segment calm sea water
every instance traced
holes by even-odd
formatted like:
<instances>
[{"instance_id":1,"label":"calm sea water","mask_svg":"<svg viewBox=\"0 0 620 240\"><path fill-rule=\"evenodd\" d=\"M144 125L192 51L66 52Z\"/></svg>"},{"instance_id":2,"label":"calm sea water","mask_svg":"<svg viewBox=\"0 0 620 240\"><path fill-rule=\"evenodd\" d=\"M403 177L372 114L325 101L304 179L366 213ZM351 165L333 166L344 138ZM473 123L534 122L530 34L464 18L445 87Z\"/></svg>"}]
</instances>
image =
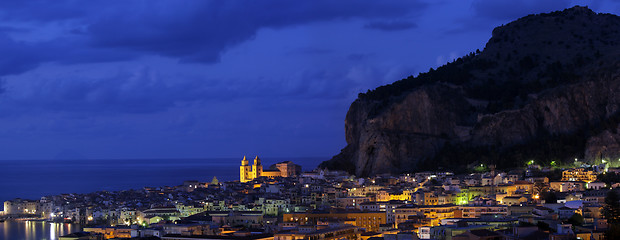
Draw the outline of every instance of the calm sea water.
<instances>
[{"instance_id":1,"label":"calm sea water","mask_svg":"<svg viewBox=\"0 0 620 240\"><path fill-rule=\"evenodd\" d=\"M238 180L241 158L224 158L220 159L168 159L146 160L36 160L20 161L8 160L0 161L0 202L16 198L33 199L39 199L43 196L65 193L85 193L103 190L113 191L131 189L140 189L144 187L170 186L181 185L186 180L211 181L215 175L220 181L227 181ZM319 163L328 158L266 158L261 160L266 168L278 162L289 160L301 166L303 171L313 170ZM1 209L4 204L0 204Z\"/></svg>"},{"instance_id":2,"label":"calm sea water","mask_svg":"<svg viewBox=\"0 0 620 240\"><path fill-rule=\"evenodd\" d=\"M0 224L0 239L5 240L56 240L60 236L75 232L81 231L81 227L79 225L63 223L54 223L35 221L6 221L1 223Z\"/></svg>"}]
</instances>

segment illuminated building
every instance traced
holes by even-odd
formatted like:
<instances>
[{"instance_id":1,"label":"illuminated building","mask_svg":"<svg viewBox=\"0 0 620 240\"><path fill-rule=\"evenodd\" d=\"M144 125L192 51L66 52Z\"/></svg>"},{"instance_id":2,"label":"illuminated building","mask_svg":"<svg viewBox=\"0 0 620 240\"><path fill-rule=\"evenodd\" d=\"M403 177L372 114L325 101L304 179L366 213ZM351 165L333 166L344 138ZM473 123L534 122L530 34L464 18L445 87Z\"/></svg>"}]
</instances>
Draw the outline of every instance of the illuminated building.
<instances>
[{"instance_id":1,"label":"illuminated building","mask_svg":"<svg viewBox=\"0 0 620 240\"><path fill-rule=\"evenodd\" d=\"M605 188L606 186L607 185L603 182L591 182L586 184L587 189L599 190Z\"/></svg>"},{"instance_id":2,"label":"illuminated building","mask_svg":"<svg viewBox=\"0 0 620 240\"><path fill-rule=\"evenodd\" d=\"M173 234L185 236L208 235L215 235L217 232L208 224L191 223L189 224L167 224L163 225L163 231L167 234Z\"/></svg>"},{"instance_id":3,"label":"illuminated building","mask_svg":"<svg viewBox=\"0 0 620 240\"><path fill-rule=\"evenodd\" d=\"M294 164L290 161L285 161L276 164L276 168L280 171L281 175L281 177L292 177L297 175L297 168L295 164Z\"/></svg>"},{"instance_id":4,"label":"illuminated building","mask_svg":"<svg viewBox=\"0 0 620 240\"><path fill-rule=\"evenodd\" d=\"M263 213L260 211L208 211L207 214L212 217L212 221L216 224L221 226L222 225L241 225L247 227L257 227L261 226L264 222L263 221Z\"/></svg>"},{"instance_id":5,"label":"illuminated building","mask_svg":"<svg viewBox=\"0 0 620 240\"><path fill-rule=\"evenodd\" d=\"M507 196L499 200L500 204L506 205L508 206L519 205L523 203L527 203L527 198L523 196Z\"/></svg>"},{"instance_id":6,"label":"illuminated building","mask_svg":"<svg viewBox=\"0 0 620 240\"><path fill-rule=\"evenodd\" d=\"M73 233L61 236L58 237L59 240L80 240L84 239L93 240L104 240L105 238L102 234L98 233L82 232L75 232Z\"/></svg>"},{"instance_id":7,"label":"illuminated building","mask_svg":"<svg viewBox=\"0 0 620 240\"><path fill-rule=\"evenodd\" d=\"M131 238L131 233L132 229L129 227L86 227L82 230L85 232L88 232L100 234L104 235L105 239L118 238Z\"/></svg>"},{"instance_id":8,"label":"illuminated building","mask_svg":"<svg viewBox=\"0 0 620 240\"><path fill-rule=\"evenodd\" d=\"M446 204L444 205L407 205L396 208L394 214L395 218L395 222L397 226L401 223L405 222L409 220L413 217L423 217L431 220L430 225L435 226L439 224L440 220L448 218L455 218L455 213L458 209L458 207L452 204Z\"/></svg>"},{"instance_id":9,"label":"illuminated building","mask_svg":"<svg viewBox=\"0 0 620 240\"><path fill-rule=\"evenodd\" d=\"M174 205L179 212L180 213L180 217L186 217L203 212L207 210L205 206L197 205L186 205L182 203L178 203Z\"/></svg>"},{"instance_id":10,"label":"illuminated building","mask_svg":"<svg viewBox=\"0 0 620 240\"><path fill-rule=\"evenodd\" d=\"M590 170L586 171L585 170L584 168L576 168L574 169L569 169L562 172L562 180L560 181L581 181L589 183L595 181L597 177L596 173L595 172Z\"/></svg>"},{"instance_id":11,"label":"illuminated building","mask_svg":"<svg viewBox=\"0 0 620 240\"><path fill-rule=\"evenodd\" d=\"M244 155L241 163L240 170L240 182L247 182L251 181L256 178L261 177L273 178L278 177L291 177L296 175L297 171L297 166L290 161L281 162L276 164L276 170L264 169L263 168L260 158L257 156L255 157L253 165L249 165L249 162Z\"/></svg>"},{"instance_id":12,"label":"illuminated building","mask_svg":"<svg viewBox=\"0 0 620 240\"><path fill-rule=\"evenodd\" d=\"M367 202L360 204L360 209L363 211L385 212L386 214L386 223L391 224L395 223L395 218L394 214L396 208L405 205L404 201L391 200L393 201L371 202Z\"/></svg>"},{"instance_id":13,"label":"illuminated building","mask_svg":"<svg viewBox=\"0 0 620 240\"><path fill-rule=\"evenodd\" d=\"M349 196L356 196L363 197L371 195L376 195L377 197L376 201L388 201L390 197L390 193L386 190L385 191L384 186L374 185L368 185L370 186L358 187L349 189L348 192Z\"/></svg>"},{"instance_id":14,"label":"illuminated building","mask_svg":"<svg viewBox=\"0 0 620 240\"><path fill-rule=\"evenodd\" d=\"M448 225L441 225L443 226L425 227L420 228L420 232L421 232L425 235L426 239L439 239L452 240L456 236L465 233L469 231L486 230L486 229L493 230L495 227L488 225L474 225L470 226ZM467 239L482 239L486 240L497 239L495 238L488 239L486 238L464 238Z\"/></svg>"},{"instance_id":15,"label":"illuminated building","mask_svg":"<svg viewBox=\"0 0 620 240\"><path fill-rule=\"evenodd\" d=\"M349 196L351 197L336 198L336 207L339 208L355 208L360 209L361 207L359 206L363 203L371 201L371 197Z\"/></svg>"},{"instance_id":16,"label":"illuminated building","mask_svg":"<svg viewBox=\"0 0 620 240\"><path fill-rule=\"evenodd\" d=\"M256 172L262 172L262 166L260 163L260 158L259 160L257 156L255 159L255 164L252 166L249 165L249 161L247 160L245 156L244 155L240 168L240 182L247 182L252 180L255 178ZM256 166L256 163L258 163L258 166Z\"/></svg>"},{"instance_id":17,"label":"illuminated building","mask_svg":"<svg viewBox=\"0 0 620 240\"><path fill-rule=\"evenodd\" d=\"M412 219L422 218L429 219L428 226L436 226L440 224L441 220L451 218L478 218L484 215L494 215L503 216L507 215L507 206L500 205L498 206L459 206L452 204L446 204L442 205L408 205L399 207L395 209L395 222L397 226Z\"/></svg>"},{"instance_id":18,"label":"illuminated building","mask_svg":"<svg viewBox=\"0 0 620 240\"><path fill-rule=\"evenodd\" d=\"M597 204L587 204L582 207L582 213L581 213L584 218L585 223L594 223L595 219L602 219L603 217L602 212L601 214L602 206L603 205Z\"/></svg>"},{"instance_id":19,"label":"illuminated building","mask_svg":"<svg viewBox=\"0 0 620 240\"><path fill-rule=\"evenodd\" d=\"M153 224L158 222L164 219L173 220L179 220L181 215L181 214L176 207L162 207L158 208L154 208L145 210L136 214L136 219L140 222L145 222L148 224Z\"/></svg>"},{"instance_id":20,"label":"illuminated building","mask_svg":"<svg viewBox=\"0 0 620 240\"><path fill-rule=\"evenodd\" d=\"M438 205L439 199L438 195L434 192L428 191L418 190L415 194L415 202L421 205Z\"/></svg>"},{"instance_id":21,"label":"illuminated building","mask_svg":"<svg viewBox=\"0 0 620 240\"><path fill-rule=\"evenodd\" d=\"M502 235L499 233L493 231L493 229L484 229L483 226L475 226L479 228L480 229L469 229L469 230L457 235L452 236L451 239L454 240L467 240L471 239L488 240L502 239Z\"/></svg>"},{"instance_id":22,"label":"illuminated building","mask_svg":"<svg viewBox=\"0 0 620 240\"><path fill-rule=\"evenodd\" d=\"M412 201L412 194L410 190L403 190L402 192L396 193L392 193L389 195L390 199L389 200L409 201Z\"/></svg>"},{"instance_id":23,"label":"illuminated building","mask_svg":"<svg viewBox=\"0 0 620 240\"><path fill-rule=\"evenodd\" d=\"M38 212L39 206L39 202L37 201L21 199L17 199L4 202L4 214L8 215L29 214L37 214Z\"/></svg>"},{"instance_id":24,"label":"illuminated building","mask_svg":"<svg viewBox=\"0 0 620 240\"><path fill-rule=\"evenodd\" d=\"M326 240L339 240L343 239L350 240L355 240L360 239L360 235L363 231L358 227L353 226L349 225L345 225L336 227L331 227L319 225L313 225L311 226L301 226L296 229L279 232L274 235L274 240L313 240L317 239Z\"/></svg>"},{"instance_id":25,"label":"illuminated building","mask_svg":"<svg viewBox=\"0 0 620 240\"><path fill-rule=\"evenodd\" d=\"M504 194L507 196L512 196L524 194L532 193L533 189L533 183L528 182L524 181L517 181L513 184L500 184L496 186L470 186L467 191L470 197L477 196L485 196L499 194Z\"/></svg>"},{"instance_id":26,"label":"illuminated building","mask_svg":"<svg viewBox=\"0 0 620 240\"><path fill-rule=\"evenodd\" d=\"M558 182L550 182L549 187L550 185L550 190L551 189L558 192L567 192L584 191L586 183L584 182L578 181L562 181Z\"/></svg>"},{"instance_id":27,"label":"illuminated building","mask_svg":"<svg viewBox=\"0 0 620 240\"><path fill-rule=\"evenodd\" d=\"M266 215L276 216L280 213L290 211L291 207L290 201L289 199L267 198L258 198L260 199L255 202L258 206L262 206L258 208L261 209L263 214Z\"/></svg>"},{"instance_id":28,"label":"illuminated building","mask_svg":"<svg viewBox=\"0 0 620 240\"><path fill-rule=\"evenodd\" d=\"M365 228L368 231L379 231L380 225L386 223L386 216L385 212L372 212L350 211L345 211L341 212L320 212L298 213L283 213L283 222L297 222L303 225L308 224L316 224L322 221L329 221L333 220L338 221L354 220L354 226Z\"/></svg>"},{"instance_id":29,"label":"illuminated building","mask_svg":"<svg viewBox=\"0 0 620 240\"><path fill-rule=\"evenodd\" d=\"M485 205L481 205L483 206L460 206L457 208L461 211L460 212L462 218L478 218L482 216L483 215L491 215L504 216L508 215L508 207L504 205L495 205L491 206Z\"/></svg>"}]
</instances>

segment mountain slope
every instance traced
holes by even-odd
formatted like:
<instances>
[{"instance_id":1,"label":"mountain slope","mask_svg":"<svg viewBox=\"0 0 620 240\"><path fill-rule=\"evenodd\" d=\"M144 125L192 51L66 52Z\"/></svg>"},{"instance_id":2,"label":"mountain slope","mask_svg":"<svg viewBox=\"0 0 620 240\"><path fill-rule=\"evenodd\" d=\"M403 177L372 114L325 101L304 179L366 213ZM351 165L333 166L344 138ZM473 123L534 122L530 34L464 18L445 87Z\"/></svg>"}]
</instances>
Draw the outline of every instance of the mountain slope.
<instances>
[{"instance_id":1,"label":"mountain slope","mask_svg":"<svg viewBox=\"0 0 620 240\"><path fill-rule=\"evenodd\" d=\"M597 14L584 7L574 7L563 11L527 16L493 30L492 36L482 52L477 51L434 70L401 80L362 94L351 104L345 120L346 139L348 144L339 154L320 165L325 168L346 170L359 176L429 169L464 169L468 165L484 163L507 167L519 166L526 160L533 159L544 162L582 158L594 162L607 158L617 159L620 154L607 148L620 149L618 130L620 95L620 17L608 14Z\"/></svg>"}]
</instances>

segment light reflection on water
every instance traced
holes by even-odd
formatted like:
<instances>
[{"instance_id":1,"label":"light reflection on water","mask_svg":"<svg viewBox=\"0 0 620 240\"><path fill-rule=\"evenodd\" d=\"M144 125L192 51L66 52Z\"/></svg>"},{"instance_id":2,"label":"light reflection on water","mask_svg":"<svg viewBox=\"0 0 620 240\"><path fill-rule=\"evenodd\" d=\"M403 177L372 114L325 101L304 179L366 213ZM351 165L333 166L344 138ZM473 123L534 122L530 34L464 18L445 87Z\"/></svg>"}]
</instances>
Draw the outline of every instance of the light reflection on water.
<instances>
[{"instance_id":1,"label":"light reflection on water","mask_svg":"<svg viewBox=\"0 0 620 240\"><path fill-rule=\"evenodd\" d=\"M79 225L64 223L55 223L40 221L6 221L0 224L0 239L11 240L57 240L59 236L61 236L75 232L81 231L81 227Z\"/></svg>"}]
</instances>

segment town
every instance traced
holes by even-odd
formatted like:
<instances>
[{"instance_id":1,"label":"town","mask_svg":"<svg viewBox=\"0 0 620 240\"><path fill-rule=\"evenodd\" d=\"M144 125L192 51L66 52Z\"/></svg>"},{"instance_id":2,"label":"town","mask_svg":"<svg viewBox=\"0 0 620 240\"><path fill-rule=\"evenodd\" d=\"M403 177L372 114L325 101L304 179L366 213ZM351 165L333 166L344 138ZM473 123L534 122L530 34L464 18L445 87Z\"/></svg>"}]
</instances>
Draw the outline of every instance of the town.
<instances>
[{"instance_id":1,"label":"town","mask_svg":"<svg viewBox=\"0 0 620 240\"><path fill-rule=\"evenodd\" d=\"M103 191L86 194L65 194L43 197L38 200L16 199L4 202L4 211L1 216L6 221L46 221L76 223L83 227L83 231L62 236L58 239L187 239L308 240L331 239L394 240L432 239L451 240L474 239L603 239L608 225L604 211L606 198L620 195L619 186L620 168L615 168L605 161L598 165L590 165L576 161L571 168L538 165L532 160L523 168L505 172L482 164L473 173L455 174L451 172L418 172L395 176L383 175L360 179L345 172L319 169L304 173L299 166L289 161L281 162L265 168L258 156L251 164L245 157L241 161L239 181L221 182L214 177L211 182L187 181L178 186L147 187L143 189L112 192Z\"/></svg>"}]
</instances>

